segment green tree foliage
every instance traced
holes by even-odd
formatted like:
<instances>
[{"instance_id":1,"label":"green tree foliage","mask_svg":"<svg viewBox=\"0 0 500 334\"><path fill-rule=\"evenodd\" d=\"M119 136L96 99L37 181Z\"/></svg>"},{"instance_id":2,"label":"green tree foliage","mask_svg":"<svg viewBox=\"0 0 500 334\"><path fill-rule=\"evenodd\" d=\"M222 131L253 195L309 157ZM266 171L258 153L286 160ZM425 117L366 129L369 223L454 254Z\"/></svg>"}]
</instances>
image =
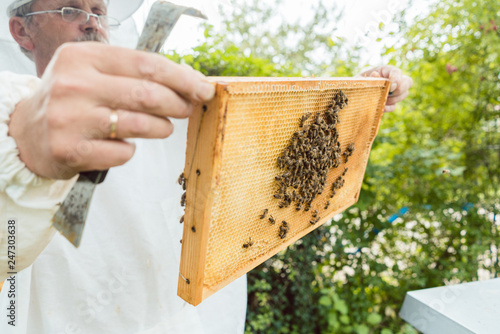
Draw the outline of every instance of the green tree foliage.
<instances>
[{"instance_id":1,"label":"green tree foliage","mask_svg":"<svg viewBox=\"0 0 500 334\"><path fill-rule=\"evenodd\" d=\"M499 248L500 232L500 31L500 3L496 0L444 0L434 4L427 16L417 18L409 27L403 17L399 17L399 31L388 32L388 36L397 37L398 43L387 48L385 59L406 71L415 81L410 97L395 112L385 115L373 148L358 204L249 273L249 299L246 333L417 333L399 318L398 313L407 291L500 276ZM315 20L323 22L325 13L339 15L336 11L327 12L321 4L307 31L314 35L302 36L303 47L294 54L286 42L291 35L295 39L298 25L271 32L261 32L267 39L252 38L252 27L263 26L274 19L271 7L262 1L252 1L240 10L235 8L236 20L227 19L222 31L207 30L207 41L190 55L170 55L176 60L190 64L209 75L239 75L268 76L319 73L333 75L350 75L355 74L357 58L342 50L342 42L329 42L326 32L312 29ZM311 59L312 50L329 44L330 61Z\"/></svg>"},{"instance_id":2,"label":"green tree foliage","mask_svg":"<svg viewBox=\"0 0 500 334\"><path fill-rule=\"evenodd\" d=\"M327 1L312 0L309 8L302 17L291 20L280 14L287 4L282 0L268 2L261 0L244 1L234 0L232 7L224 7L222 25L217 29L210 25L205 25L205 33L206 41L188 54L182 55L172 51L168 55L170 59L188 64L208 75L225 76L231 75L246 76L331 76L333 73L338 76L350 76L357 72L359 56L359 48L343 49L344 39L340 37L334 37L335 25L341 15L336 6L326 5Z\"/></svg>"},{"instance_id":3,"label":"green tree foliage","mask_svg":"<svg viewBox=\"0 0 500 334\"><path fill-rule=\"evenodd\" d=\"M201 45L194 48L192 53L182 55L174 51L170 52L167 57L176 62L190 65L195 69L209 76L254 76L258 77L281 76L296 76L300 75L300 71L294 67L292 63L280 64L274 63L269 59L252 55L245 55L240 48L233 44L229 44L224 39L220 33L214 32L213 26L205 26L205 36L207 40Z\"/></svg>"},{"instance_id":4,"label":"green tree foliage","mask_svg":"<svg viewBox=\"0 0 500 334\"><path fill-rule=\"evenodd\" d=\"M292 63L295 69L299 70L305 75L319 75L335 71L345 59L353 60L358 58L357 49L350 51L343 48L343 39L339 37L334 37L337 30L337 23L342 14L335 2L316 0L310 0L301 15L293 18L286 17L286 13L291 13L286 7L291 5L285 0L266 1L258 0L235 0L226 13L227 18L223 22L224 40L225 46L237 45L241 50L259 57L269 59L278 64L285 64ZM353 62L347 62L347 66L357 63ZM342 70L345 70L346 64L342 64Z\"/></svg>"},{"instance_id":5,"label":"green tree foliage","mask_svg":"<svg viewBox=\"0 0 500 334\"><path fill-rule=\"evenodd\" d=\"M382 127L373 149L359 203L330 223L302 240L302 244L293 246L249 275L251 284L247 333L411 333L415 331L397 316L407 291L453 283L477 280L479 276L496 277L500 275L498 258L500 206L500 86L499 82L500 34L497 23L500 6L497 1L447 1L437 2L428 16L419 18L407 28L401 20L400 44L387 49L387 59L405 70L415 81L410 98L395 112L384 116ZM407 208L395 217L390 215L400 212L401 207ZM309 265L301 263L301 259L309 259Z\"/></svg>"}]
</instances>

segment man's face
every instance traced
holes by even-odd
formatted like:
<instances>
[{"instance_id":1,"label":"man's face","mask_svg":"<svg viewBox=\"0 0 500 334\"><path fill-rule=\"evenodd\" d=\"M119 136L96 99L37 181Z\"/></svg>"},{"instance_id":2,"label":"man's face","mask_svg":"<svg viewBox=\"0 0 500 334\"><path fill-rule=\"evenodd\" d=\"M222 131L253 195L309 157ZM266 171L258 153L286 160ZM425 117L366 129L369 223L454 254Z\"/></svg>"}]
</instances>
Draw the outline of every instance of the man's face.
<instances>
[{"instance_id":1,"label":"man's face","mask_svg":"<svg viewBox=\"0 0 500 334\"><path fill-rule=\"evenodd\" d=\"M97 20L93 17L85 24L64 21L59 13L45 13L47 14L32 15L29 30L35 48L32 51L37 65L46 66L59 46L67 42L89 41L90 40L108 43L108 31L104 28L99 27ZM106 6L103 0L35 0L32 6L32 12L51 10L57 10L63 7L72 7L84 10L91 14L104 15L108 12Z\"/></svg>"}]
</instances>

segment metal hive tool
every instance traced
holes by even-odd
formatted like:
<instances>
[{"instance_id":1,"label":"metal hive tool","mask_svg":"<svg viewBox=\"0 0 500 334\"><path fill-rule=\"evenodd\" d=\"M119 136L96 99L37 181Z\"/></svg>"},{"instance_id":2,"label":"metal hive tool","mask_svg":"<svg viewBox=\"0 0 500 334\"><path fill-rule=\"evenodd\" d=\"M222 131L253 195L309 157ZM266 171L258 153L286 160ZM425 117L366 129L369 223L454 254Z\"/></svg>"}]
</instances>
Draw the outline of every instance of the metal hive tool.
<instances>
[{"instance_id":1,"label":"metal hive tool","mask_svg":"<svg viewBox=\"0 0 500 334\"><path fill-rule=\"evenodd\" d=\"M190 119L184 174L186 179L186 202L178 294L189 303L196 305L223 287L252 269L355 203L358 199L372 144L378 131L391 81L377 78L224 78L211 78L216 86L216 97L206 105L200 106ZM327 189L349 167L344 177L345 184L331 200L327 190L315 197L310 211L297 211L294 206L279 208L280 201L273 197L276 192L276 176L282 173L277 164L277 158L289 144L294 133L299 130L300 119L304 114L322 112L328 109L333 97L341 91L348 97L349 103L339 114L341 122L337 126L342 153L353 143L356 148L348 162L330 170L327 176ZM268 209L267 217L272 215L276 222L272 224L266 219L261 219L264 209ZM319 211L319 219L316 224L311 224L311 216L315 209ZM282 226L282 221L288 222L286 232ZM328 201L332 202L326 210L324 204Z\"/></svg>"}]
</instances>

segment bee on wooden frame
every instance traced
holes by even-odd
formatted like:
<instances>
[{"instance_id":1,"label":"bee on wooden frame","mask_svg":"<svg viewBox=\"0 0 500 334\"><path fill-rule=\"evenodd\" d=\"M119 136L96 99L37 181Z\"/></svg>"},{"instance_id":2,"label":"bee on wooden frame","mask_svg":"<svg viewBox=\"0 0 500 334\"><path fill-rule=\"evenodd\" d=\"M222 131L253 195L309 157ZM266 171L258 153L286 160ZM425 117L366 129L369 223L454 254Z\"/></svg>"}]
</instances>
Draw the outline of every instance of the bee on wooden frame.
<instances>
[{"instance_id":1,"label":"bee on wooden frame","mask_svg":"<svg viewBox=\"0 0 500 334\"><path fill-rule=\"evenodd\" d=\"M180 185L181 185L183 190L185 191L186 190L187 180L185 177L184 173L181 173L181 174L178 179L179 186Z\"/></svg>"},{"instance_id":2,"label":"bee on wooden frame","mask_svg":"<svg viewBox=\"0 0 500 334\"><path fill-rule=\"evenodd\" d=\"M184 183L185 179L184 173L181 173L178 179L178 184L181 185Z\"/></svg>"},{"instance_id":3,"label":"bee on wooden frame","mask_svg":"<svg viewBox=\"0 0 500 334\"><path fill-rule=\"evenodd\" d=\"M318 217L316 218L311 220L310 223L312 225L316 224L320 219L320 217Z\"/></svg>"}]
</instances>

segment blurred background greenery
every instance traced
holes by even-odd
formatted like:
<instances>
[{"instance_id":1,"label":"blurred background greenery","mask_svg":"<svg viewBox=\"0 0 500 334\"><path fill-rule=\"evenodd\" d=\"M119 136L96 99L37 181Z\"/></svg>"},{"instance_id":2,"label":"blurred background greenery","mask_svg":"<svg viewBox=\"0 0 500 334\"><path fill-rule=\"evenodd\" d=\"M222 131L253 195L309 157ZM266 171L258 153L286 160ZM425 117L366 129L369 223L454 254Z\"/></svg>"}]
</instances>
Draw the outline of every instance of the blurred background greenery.
<instances>
[{"instance_id":1,"label":"blurred background greenery","mask_svg":"<svg viewBox=\"0 0 500 334\"><path fill-rule=\"evenodd\" d=\"M411 0L403 10L398 10L390 20L386 17L376 24L377 30L349 41L337 34L336 24L344 13L330 0L311 1L311 20L286 21L279 15L280 7L287 6L286 0L233 0L235 6L222 12L223 22L218 28L205 24L205 42L184 54L169 52L166 57L188 64L208 75L220 76L352 76L360 73L369 61L366 48L374 45L365 41L375 38L383 48L381 58L384 63L398 66L415 81L410 95L394 112L385 114L372 150L358 203L255 269L248 274L249 291L246 333L348 333L367 334L418 333L414 328L399 318L398 313L407 291L500 277L500 27L500 2L496 0L452 0L430 1L429 10L415 16Z\"/></svg>"},{"instance_id":2,"label":"blurred background greenery","mask_svg":"<svg viewBox=\"0 0 500 334\"><path fill-rule=\"evenodd\" d=\"M415 81L410 96L392 113L386 113L372 150L359 202L345 212L249 273L249 293L246 333L417 333L414 329L399 318L398 313L407 291L490 278L499 277L500 211L500 27L500 1L445 0L432 3L428 12L409 20L407 16L412 4L392 18L391 24L378 23L379 42L385 45L382 57L385 63L399 67ZM277 22L276 7L284 2L253 1L236 1L237 6L224 14L225 20L220 29L206 25L205 42L188 54L168 53L169 58L189 64L208 75L271 76L351 76L360 72L364 65L362 61L363 46L350 43L336 36L330 25L343 15L339 9L319 0L313 7L315 14L309 22Z\"/></svg>"},{"instance_id":3,"label":"blurred background greenery","mask_svg":"<svg viewBox=\"0 0 500 334\"><path fill-rule=\"evenodd\" d=\"M429 1L428 10L415 14L415 4L410 0L402 10L378 12L364 28L371 30L366 34L358 27L347 27L358 31L356 38L348 39L337 29L345 14L332 0L313 0L309 14L297 19L287 20L282 14L288 5L287 0L233 0L234 6L221 11L223 22L217 27L206 25L204 42L187 53L168 52L167 56L175 61L188 64L208 75L217 76L353 76L366 69L375 40L382 51L379 57L383 63L398 66L415 81L410 95L394 112L385 114L372 150L358 203L255 269L248 274L249 291L246 333L346 333L369 334L418 333L400 318L398 313L407 291L500 277L500 27L500 3L496 0L457 0Z\"/></svg>"}]
</instances>

